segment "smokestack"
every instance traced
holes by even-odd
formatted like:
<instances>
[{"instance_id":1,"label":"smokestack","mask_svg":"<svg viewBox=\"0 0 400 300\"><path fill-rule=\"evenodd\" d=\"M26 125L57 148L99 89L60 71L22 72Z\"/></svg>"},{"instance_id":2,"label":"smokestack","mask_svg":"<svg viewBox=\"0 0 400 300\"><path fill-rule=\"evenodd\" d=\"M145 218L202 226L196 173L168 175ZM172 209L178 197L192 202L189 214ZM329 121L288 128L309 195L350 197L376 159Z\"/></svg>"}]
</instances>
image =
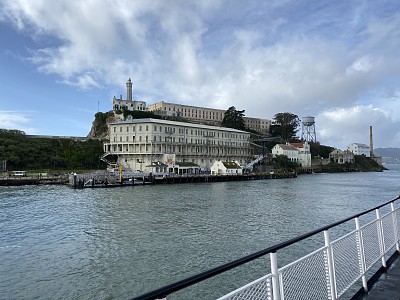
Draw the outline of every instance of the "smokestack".
<instances>
[{"instance_id":1,"label":"smokestack","mask_svg":"<svg viewBox=\"0 0 400 300\"><path fill-rule=\"evenodd\" d=\"M373 154L373 139L372 126L370 126L370 158L372 159L374 157Z\"/></svg>"}]
</instances>

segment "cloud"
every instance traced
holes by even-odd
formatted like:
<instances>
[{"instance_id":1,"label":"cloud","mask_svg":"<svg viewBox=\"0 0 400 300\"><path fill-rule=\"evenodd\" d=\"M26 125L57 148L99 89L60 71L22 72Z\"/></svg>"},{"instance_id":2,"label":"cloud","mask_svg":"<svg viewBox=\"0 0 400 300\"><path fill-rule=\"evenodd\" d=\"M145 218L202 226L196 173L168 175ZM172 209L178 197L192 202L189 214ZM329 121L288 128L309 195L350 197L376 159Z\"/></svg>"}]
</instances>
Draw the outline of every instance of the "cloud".
<instances>
[{"instance_id":1,"label":"cloud","mask_svg":"<svg viewBox=\"0 0 400 300\"><path fill-rule=\"evenodd\" d=\"M362 1L335 2L318 5L295 1L261 1L250 4L239 1L145 1L43 1L3 0L4 8L0 14L0 21L12 23L18 31L32 35L38 47L31 50L29 60L40 72L57 75L60 82L84 89L105 87L109 89L122 88L128 77L132 78L136 98L147 102L166 101L225 109L233 105L239 109L245 109L247 116L270 118L278 112L290 111L300 116L311 115L320 117L325 122L337 127L333 112L354 123L349 116L355 117L360 123L357 130L368 126L356 112L361 109L370 121L379 115L387 126L392 126L400 112L398 101L384 95L399 84L400 70L398 39L400 32L400 14L396 3L381 4ZM323 125L320 137L333 140L335 130ZM339 134L336 140L342 145L348 139ZM391 128L388 137L398 139ZM362 138L354 134L350 139Z\"/></svg>"},{"instance_id":2,"label":"cloud","mask_svg":"<svg viewBox=\"0 0 400 300\"><path fill-rule=\"evenodd\" d=\"M38 131L35 128L30 126L31 120L25 113L10 111L0 111L0 128L7 129L16 129L21 130L28 134L34 134Z\"/></svg>"},{"instance_id":3,"label":"cloud","mask_svg":"<svg viewBox=\"0 0 400 300\"><path fill-rule=\"evenodd\" d=\"M322 144L329 145L334 145L341 149L346 149L347 145L354 143L360 143L369 144L369 127L373 126L373 135L374 145L378 145L381 147L392 147L400 144L400 136L398 129L400 126L400 122L393 120L390 112L368 105L358 105L348 108L341 108L325 111L319 114L316 118L316 124L317 138Z\"/></svg>"}]
</instances>

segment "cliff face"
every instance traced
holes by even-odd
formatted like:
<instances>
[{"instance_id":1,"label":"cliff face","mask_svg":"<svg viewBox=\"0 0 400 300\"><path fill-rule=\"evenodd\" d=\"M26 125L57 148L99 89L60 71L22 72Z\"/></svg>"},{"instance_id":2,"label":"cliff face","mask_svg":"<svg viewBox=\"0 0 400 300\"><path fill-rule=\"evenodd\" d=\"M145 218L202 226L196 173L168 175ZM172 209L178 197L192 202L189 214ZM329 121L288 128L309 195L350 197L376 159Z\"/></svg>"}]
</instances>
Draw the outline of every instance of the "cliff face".
<instances>
[{"instance_id":1,"label":"cliff face","mask_svg":"<svg viewBox=\"0 0 400 300\"><path fill-rule=\"evenodd\" d=\"M95 114L95 118L93 122L92 121L92 126L90 131L88 135L88 137L96 139L108 139L108 123L116 122L116 118L113 112L114 111L110 111L105 113L99 112Z\"/></svg>"}]
</instances>

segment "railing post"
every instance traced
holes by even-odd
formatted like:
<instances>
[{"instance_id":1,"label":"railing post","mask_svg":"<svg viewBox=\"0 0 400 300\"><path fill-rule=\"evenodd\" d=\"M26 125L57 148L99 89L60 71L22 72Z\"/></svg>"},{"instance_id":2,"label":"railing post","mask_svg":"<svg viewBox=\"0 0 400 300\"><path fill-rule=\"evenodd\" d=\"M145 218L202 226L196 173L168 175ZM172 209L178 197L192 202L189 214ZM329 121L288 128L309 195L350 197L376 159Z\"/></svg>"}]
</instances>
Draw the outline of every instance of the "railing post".
<instances>
[{"instance_id":1,"label":"railing post","mask_svg":"<svg viewBox=\"0 0 400 300\"><path fill-rule=\"evenodd\" d=\"M356 217L355 220L357 235L359 242L359 249L358 249L360 260L362 272L362 281L363 287L365 292L368 292L368 288L366 276L365 274L366 270L365 258L364 251L363 239L362 238L360 222L359 217Z\"/></svg>"},{"instance_id":2,"label":"railing post","mask_svg":"<svg viewBox=\"0 0 400 300\"><path fill-rule=\"evenodd\" d=\"M395 211L394 202L391 202L391 210L393 213L393 220L394 232L396 240L396 249L399 253L400 250L399 245L400 236L399 236L398 219L397 211Z\"/></svg>"},{"instance_id":3,"label":"railing post","mask_svg":"<svg viewBox=\"0 0 400 300\"><path fill-rule=\"evenodd\" d=\"M277 256L276 252L271 252L270 255L271 271L272 277L273 297L274 300L280 300L280 291L279 276L278 271Z\"/></svg>"},{"instance_id":4,"label":"railing post","mask_svg":"<svg viewBox=\"0 0 400 300\"><path fill-rule=\"evenodd\" d=\"M331 245L329 231L325 229L324 234L325 245L327 248L327 259L328 267L329 283L331 295L330 299L334 300L337 299L336 288L336 284L334 268L333 257L332 247Z\"/></svg>"},{"instance_id":5,"label":"railing post","mask_svg":"<svg viewBox=\"0 0 400 300\"><path fill-rule=\"evenodd\" d=\"M383 268L387 268L385 257L385 251L384 238L382 225L382 221L380 217L380 214L379 209L380 208L376 209L376 217L378 221L378 236L380 244L380 248L382 256L381 261L382 259L382 264Z\"/></svg>"}]
</instances>

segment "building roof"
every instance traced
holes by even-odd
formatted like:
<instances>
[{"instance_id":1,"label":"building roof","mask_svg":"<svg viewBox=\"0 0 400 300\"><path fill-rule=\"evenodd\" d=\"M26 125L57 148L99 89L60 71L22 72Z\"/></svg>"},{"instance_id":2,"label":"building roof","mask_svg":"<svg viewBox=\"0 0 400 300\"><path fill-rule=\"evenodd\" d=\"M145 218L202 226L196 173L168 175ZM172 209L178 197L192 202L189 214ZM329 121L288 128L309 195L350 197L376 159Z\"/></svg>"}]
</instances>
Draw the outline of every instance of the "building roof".
<instances>
[{"instance_id":1,"label":"building roof","mask_svg":"<svg viewBox=\"0 0 400 300\"><path fill-rule=\"evenodd\" d=\"M180 167L193 167L200 168L200 166L192 162L176 162L175 165L178 165Z\"/></svg>"},{"instance_id":2,"label":"building roof","mask_svg":"<svg viewBox=\"0 0 400 300\"><path fill-rule=\"evenodd\" d=\"M299 151L297 148L290 144L289 145L285 144L276 144L284 150Z\"/></svg>"},{"instance_id":3,"label":"building roof","mask_svg":"<svg viewBox=\"0 0 400 300\"><path fill-rule=\"evenodd\" d=\"M367 148L371 147L365 144L359 143L353 143L348 146L349 147L352 145L356 145L360 147L367 147Z\"/></svg>"},{"instance_id":4,"label":"building roof","mask_svg":"<svg viewBox=\"0 0 400 300\"><path fill-rule=\"evenodd\" d=\"M225 167L229 169L241 169L241 166L239 165L235 162L222 162Z\"/></svg>"},{"instance_id":5,"label":"building roof","mask_svg":"<svg viewBox=\"0 0 400 300\"><path fill-rule=\"evenodd\" d=\"M296 143L291 143L289 144L297 148L303 148L304 144L304 142L300 142Z\"/></svg>"},{"instance_id":6,"label":"building roof","mask_svg":"<svg viewBox=\"0 0 400 300\"><path fill-rule=\"evenodd\" d=\"M349 155L354 156L353 152L352 152L348 150L344 150L336 149L332 151L332 153L331 151L329 155Z\"/></svg>"},{"instance_id":7,"label":"building roof","mask_svg":"<svg viewBox=\"0 0 400 300\"><path fill-rule=\"evenodd\" d=\"M152 105L169 105L173 105L185 107L188 107L196 109L207 109L216 111L225 112L225 110L213 108L203 107L194 106L182 104L166 102L165 101L161 101L151 104Z\"/></svg>"},{"instance_id":8,"label":"building roof","mask_svg":"<svg viewBox=\"0 0 400 300\"><path fill-rule=\"evenodd\" d=\"M184 122L180 122L158 119L148 118L144 118L142 119L136 119L125 121L115 122L108 124L111 125L132 124L156 123L159 124L168 125L172 125L186 127L198 128L203 129L214 130L225 131L244 134L251 134L248 132L239 130L231 128L216 126L212 126L208 125L198 124Z\"/></svg>"}]
</instances>

